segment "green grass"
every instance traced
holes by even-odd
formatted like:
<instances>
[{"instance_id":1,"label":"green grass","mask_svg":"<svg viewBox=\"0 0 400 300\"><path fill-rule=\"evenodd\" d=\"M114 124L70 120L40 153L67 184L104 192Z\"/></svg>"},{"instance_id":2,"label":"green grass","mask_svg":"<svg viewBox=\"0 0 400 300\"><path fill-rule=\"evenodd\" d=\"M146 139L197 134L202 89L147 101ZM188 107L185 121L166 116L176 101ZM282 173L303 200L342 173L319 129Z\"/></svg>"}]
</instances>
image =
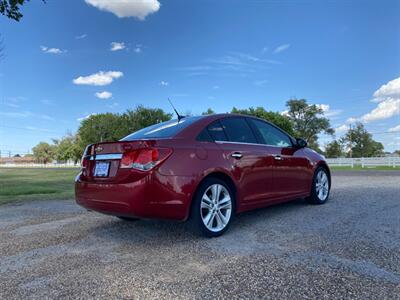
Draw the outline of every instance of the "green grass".
<instances>
[{"instance_id":1,"label":"green grass","mask_svg":"<svg viewBox=\"0 0 400 300\"><path fill-rule=\"evenodd\" d=\"M0 204L20 201L42 199L70 199L74 197L74 179L79 170L77 169L36 169L20 168L16 169L12 168L0 168Z\"/></svg>"},{"instance_id":2,"label":"green grass","mask_svg":"<svg viewBox=\"0 0 400 300\"><path fill-rule=\"evenodd\" d=\"M395 168L387 166L384 166L368 167L363 168L359 165L358 165L353 168L350 166L331 166L330 169L333 170L340 170L359 171L367 171L371 170L386 171L391 171L395 170L399 171L400 169L400 167L395 167Z\"/></svg>"}]
</instances>

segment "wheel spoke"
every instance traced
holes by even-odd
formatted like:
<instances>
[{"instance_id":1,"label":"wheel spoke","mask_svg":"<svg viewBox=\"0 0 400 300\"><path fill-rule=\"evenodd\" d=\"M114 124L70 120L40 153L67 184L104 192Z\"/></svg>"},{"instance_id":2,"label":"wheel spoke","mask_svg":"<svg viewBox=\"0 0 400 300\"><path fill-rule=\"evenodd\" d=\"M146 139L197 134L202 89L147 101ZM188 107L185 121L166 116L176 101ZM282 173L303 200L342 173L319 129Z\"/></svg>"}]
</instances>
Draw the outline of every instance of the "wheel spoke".
<instances>
[{"instance_id":1,"label":"wheel spoke","mask_svg":"<svg viewBox=\"0 0 400 300\"><path fill-rule=\"evenodd\" d=\"M219 208L220 210L223 209L231 209L231 202L229 202L231 201L227 202L221 205L220 203Z\"/></svg>"},{"instance_id":2,"label":"wheel spoke","mask_svg":"<svg viewBox=\"0 0 400 300\"><path fill-rule=\"evenodd\" d=\"M201 208L204 209L212 210L212 206L208 203L204 201L202 201L201 204Z\"/></svg>"},{"instance_id":3,"label":"wheel spoke","mask_svg":"<svg viewBox=\"0 0 400 300\"><path fill-rule=\"evenodd\" d=\"M211 194L212 197L213 202L214 201L218 199L217 194L218 196L218 191L219 189L217 184L213 185L211 187L212 196Z\"/></svg>"},{"instance_id":4,"label":"wheel spoke","mask_svg":"<svg viewBox=\"0 0 400 300\"><path fill-rule=\"evenodd\" d=\"M203 201L207 201L206 202L211 204L213 202L208 196L205 192L202 198Z\"/></svg>"},{"instance_id":5,"label":"wheel spoke","mask_svg":"<svg viewBox=\"0 0 400 300\"><path fill-rule=\"evenodd\" d=\"M226 225L227 221L226 217L224 216L220 210L218 210L217 213L223 224L224 225Z\"/></svg>"},{"instance_id":6,"label":"wheel spoke","mask_svg":"<svg viewBox=\"0 0 400 300\"><path fill-rule=\"evenodd\" d=\"M209 211L207 215L203 218L204 224L207 226L209 226L210 221L213 221L210 219L213 219L214 213L211 211Z\"/></svg>"},{"instance_id":7,"label":"wheel spoke","mask_svg":"<svg viewBox=\"0 0 400 300\"><path fill-rule=\"evenodd\" d=\"M217 227L219 228L223 228L225 224L223 222L220 215L217 213L215 213L215 218L217 223Z\"/></svg>"},{"instance_id":8,"label":"wheel spoke","mask_svg":"<svg viewBox=\"0 0 400 300\"><path fill-rule=\"evenodd\" d=\"M219 205L222 205L226 203L231 201L231 198L227 195L226 195L219 201Z\"/></svg>"}]
</instances>

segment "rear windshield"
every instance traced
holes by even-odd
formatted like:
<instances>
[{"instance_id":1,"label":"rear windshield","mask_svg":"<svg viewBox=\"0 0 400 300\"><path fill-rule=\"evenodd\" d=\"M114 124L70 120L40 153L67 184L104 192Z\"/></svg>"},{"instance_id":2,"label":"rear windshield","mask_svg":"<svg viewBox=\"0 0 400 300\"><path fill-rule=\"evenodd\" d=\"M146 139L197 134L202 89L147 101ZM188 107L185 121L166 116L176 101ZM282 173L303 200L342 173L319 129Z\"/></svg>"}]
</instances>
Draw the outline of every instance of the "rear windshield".
<instances>
[{"instance_id":1,"label":"rear windshield","mask_svg":"<svg viewBox=\"0 0 400 300\"><path fill-rule=\"evenodd\" d=\"M184 118L179 121L175 119L150 126L137 131L121 139L121 141L128 141L142 139L164 138L168 138L176 136L179 132L192 124L201 118L201 115L196 117L188 117Z\"/></svg>"}]
</instances>

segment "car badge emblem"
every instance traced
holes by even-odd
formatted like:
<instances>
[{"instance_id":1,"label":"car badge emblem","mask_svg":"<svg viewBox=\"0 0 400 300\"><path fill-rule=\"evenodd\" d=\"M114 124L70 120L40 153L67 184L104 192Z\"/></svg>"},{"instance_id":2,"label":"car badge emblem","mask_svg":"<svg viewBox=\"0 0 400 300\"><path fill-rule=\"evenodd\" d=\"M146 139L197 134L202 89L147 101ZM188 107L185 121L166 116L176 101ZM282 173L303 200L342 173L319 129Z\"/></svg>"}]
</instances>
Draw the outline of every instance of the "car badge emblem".
<instances>
[{"instance_id":1,"label":"car badge emblem","mask_svg":"<svg viewBox=\"0 0 400 300\"><path fill-rule=\"evenodd\" d=\"M100 146L96 147L95 150L97 152L99 152L103 151L103 148Z\"/></svg>"}]
</instances>

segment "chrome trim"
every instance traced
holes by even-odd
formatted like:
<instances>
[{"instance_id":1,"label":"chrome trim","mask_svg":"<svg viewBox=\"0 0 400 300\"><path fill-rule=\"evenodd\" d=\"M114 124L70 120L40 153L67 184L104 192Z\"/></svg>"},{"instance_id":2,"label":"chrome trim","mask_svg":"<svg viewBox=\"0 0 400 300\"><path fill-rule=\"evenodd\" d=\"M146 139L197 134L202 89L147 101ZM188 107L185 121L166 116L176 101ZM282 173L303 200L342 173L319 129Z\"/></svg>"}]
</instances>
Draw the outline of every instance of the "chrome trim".
<instances>
[{"instance_id":1,"label":"chrome trim","mask_svg":"<svg viewBox=\"0 0 400 300\"><path fill-rule=\"evenodd\" d=\"M117 154L100 154L93 156L90 157L90 160L112 160L121 159L123 154L119 154L121 153Z\"/></svg>"},{"instance_id":2,"label":"chrome trim","mask_svg":"<svg viewBox=\"0 0 400 300\"><path fill-rule=\"evenodd\" d=\"M264 146L268 147L283 148L294 148L292 147L286 147L271 145L266 144L252 143L240 142L224 141L215 141L215 143L221 144L225 143L230 144L240 144L249 145Z\"/></svg>"}]
</instances>

